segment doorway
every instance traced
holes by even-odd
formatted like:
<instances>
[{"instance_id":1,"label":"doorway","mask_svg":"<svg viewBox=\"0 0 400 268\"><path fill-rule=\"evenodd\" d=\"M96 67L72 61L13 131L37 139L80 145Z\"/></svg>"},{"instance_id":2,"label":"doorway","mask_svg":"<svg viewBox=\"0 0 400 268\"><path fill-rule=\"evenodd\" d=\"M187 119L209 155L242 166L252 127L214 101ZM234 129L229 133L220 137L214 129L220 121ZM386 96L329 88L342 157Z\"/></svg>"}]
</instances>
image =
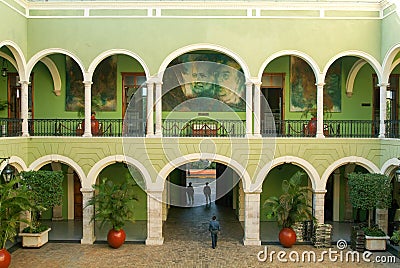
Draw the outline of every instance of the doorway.
<instances>
[{"instance_id":1,"label":"doorway","mask_svg":"<svg viewBox=\"0 0 400 268\"><path fill-rule=\"evenodd\" d=\"M269 106L270 110L267 109L265 101L261 101L261 119L262 125L266 125L265 121L269 119L269 113L271 112L274 118L277 134L282 134L283 126L281 122L284 118L284 82L285 74L281 73L265 73L262 78L262 86L261 91L265 99Z\"/></svg>"},{"instance_id":2,"label":"doorway","mask_svg":"<svg viewBox=\"0 0 400 268\"><path fill-rule=\"evenodd\" d=\"M82 206L83 198L81 190L81 184L78 176L75 172L74 175L74 220L82 220L83 216L83 211Z\"/></svg>"}]
</instances>

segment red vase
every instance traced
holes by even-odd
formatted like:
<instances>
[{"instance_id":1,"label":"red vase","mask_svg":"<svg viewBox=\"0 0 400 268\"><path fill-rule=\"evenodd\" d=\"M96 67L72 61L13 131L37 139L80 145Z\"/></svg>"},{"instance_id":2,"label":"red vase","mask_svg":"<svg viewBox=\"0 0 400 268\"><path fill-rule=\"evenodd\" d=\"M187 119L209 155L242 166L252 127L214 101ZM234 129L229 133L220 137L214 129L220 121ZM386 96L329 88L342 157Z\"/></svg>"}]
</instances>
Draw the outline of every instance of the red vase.
<instances>
[{"instance_id":1,"label":"red vase","mask_svg":"<svg viewBox=\"0 0 400 268\"><path fill-rule=\"evenodd\" d=\"M93 118L91 120L91 129L92 135L97 136L99 135L99 123L97 119Z\"/></svg>"},{"instance_id":2,"label":"red vase","mask_svg":"<svg viewBox=\"0 0 400 268\"><path fill-rule=\"evenodd\" d=\"M109 244L112 248L119 248L124 242L126 238L126 234L123 229L121 229L118 231L114 230L116 229L112 229L108 232L107 239L107 240Z\"/></svg>"},{"instance_id":3,"label":"red vase","mask_svg":"<svg viewBox=\"0 0 400 268\"><path fill-rule=\"evenodd\" d=\"M287 248L290 248L296 241L296 234L293 229L289 228L284 228L280 231L279 236L279 240L282 245Z\"/></svg>"},{"instance_id":4,"label":"red vase","mask_svg":"<svg viewBox=\"0 0 400 268\"><path fill-rule=\"evenodd\" d=\"M4 248L0 250L0 268L5 268L9 267L11 260L11 256L9 252Z\"/></svg>"},{"instance_id":5,"label":"red vase","mask_svg":"<svg viewBox=\"0 0 400 268\"><path fill-rule=\"evenodd\" d=\"M317 119L318 118L314 117L308 122L307 129L308 127L308 136L310 136L314 137L316 135L317 127Z\"/></svg>"}]
</instances>

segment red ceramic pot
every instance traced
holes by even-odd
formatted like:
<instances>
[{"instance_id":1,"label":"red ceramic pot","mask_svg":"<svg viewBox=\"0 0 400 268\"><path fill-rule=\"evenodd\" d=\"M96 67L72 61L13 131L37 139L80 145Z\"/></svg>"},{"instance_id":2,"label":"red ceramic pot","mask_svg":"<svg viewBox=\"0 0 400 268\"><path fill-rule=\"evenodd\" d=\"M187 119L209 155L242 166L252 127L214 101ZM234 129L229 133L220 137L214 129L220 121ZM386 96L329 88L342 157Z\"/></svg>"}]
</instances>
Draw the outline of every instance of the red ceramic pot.
<instances>
[{"instance_id":1,"label":"red ceramic pot","mask_svg":"<svg viewBox=\"0 0 400 268\"><path fill-rule=\"evenodd\" d=\"M313 117L308 123L307 127L308 129L308 136L310 136L314 137L316 135L317 127L317 118Z\"/></svg>"},{"instance_id":2,"label":"red ceramic pot","mask_svg":"<svg viewBox=\"0 0 400 268\"><path fill-rule=\"evenodd\" d=\"M289 228L284 228L280 231L279 236L279 240L282 245L287 248L290 248L296 241L296 234L293 229Z\"/></svg>"},{"instance_id":3,"label":"red ceramic pot","mask_svg":"<svg viewBox=\"0 0 400 268\"><path fill-rule=\"evenodd\" d=\"M107 240L110 246L114 248L119 248L124 242L126 238L126 234L123 229L121 229L118 231L114 230L116 229L112 229L108 232L107 239Z\"/></svg>"},{"instance_id":4,"label":"red ceramic pot","mask_svg":"<svg viewBox=\"0 0 400 268\"><path fill-rule=\"evenodd\" d=\"M0 250L0 268L5 268L9 267L11 260L11 256L9 252L4 248Z\"/></svg>"}]
</instances>

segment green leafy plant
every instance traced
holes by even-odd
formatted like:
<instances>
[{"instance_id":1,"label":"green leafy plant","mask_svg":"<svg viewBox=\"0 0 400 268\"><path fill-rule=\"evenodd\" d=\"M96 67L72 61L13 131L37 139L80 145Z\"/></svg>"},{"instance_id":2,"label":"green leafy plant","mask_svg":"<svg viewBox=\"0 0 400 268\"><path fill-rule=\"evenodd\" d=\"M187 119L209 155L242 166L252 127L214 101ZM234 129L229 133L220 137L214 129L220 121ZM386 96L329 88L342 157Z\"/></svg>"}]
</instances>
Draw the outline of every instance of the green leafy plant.
<instances>
[{"instance_id":1,"label":"green leafy plant","mask_svg":"<svg viewBox=\"0 0 400 268\"><path fill-rule=\"evenodd\" d=\"M92 186L96 190L97 194L90 199L87 206L94 205L95 213L92 219L101 221L100 228L102 228L106 222L109 222L116 231L119 231L124 226L126 221L134 221L134 203L137 199L134 193L134 188L137 187L136 183L131 179L127 179L118 185L111 180L105 178L97 185Z\"/></svg>"},{"instance_id":2,"label":"green leafy plant","mask_svg":"<svg viewBox=\"0 0 400 268\"><path fill-rule=\"evenodd\" d=\"M36 205L31 212L31 225L22 232L38 233L48 229L48 227L41 225L40 220L41 214L45 211L54 207L62 204L63 191L62 184L64 177L62 171L49 171L41 170L35 171L21 172L22 179L20 184L29 189L31 199Z\"/></svg>"},{"instance_id":3,"label":"green leafy plant","mask_svg":"<svg viewBox=\"0 0 400 268\"><path fill-rule=\"evenodd\" d=\"M278 197L274 196L269 198L265 201L264 205L267 209L267 218L276 218L279 226L283 228L292 227L295 222L303 221L313 219L311 208L312 208L308 203L308 198L307 198L309 189L302 185L303 176L306 174L300 171L294 174L289 180L283 180L282 185L282 194Z\"/></svg>"},{"instance_id":4,"label":"green leafy plant","mask_svg":"<svg viewBox=\"0 0 400 268\"><path fill-rule=\"evenodd\" d=\"M0 184L0 236L1 248L5 248L7 240L13 241L17 233L19 227L19 223L23 222L29 224L28 220L21 218L21 213L29 210L34 206L29 197L29 191L24 187L17 187L20 180L18 179L14 179L8 183Z\"/></svg>"},{"instance_id":5,"label":"green leafy plant","mask_svg":"<svg viewBox=\"0 0 400 268\"><path fill-rule=\"evenodd\" d=\"M382 236L386 236L385 232L381 229L380 229L378 225L372 225L369 227L366 226L361 229L363 230L365 235L370 236L378 236L376 237Z\"/></svg>"},{"instance_id":6,"label":"green leafy plant","mask_svg":"<svg viewBox=\"0 0 400 268\"><path fill-rule=\"evenodd\" d=\"M398 244L400 243L400 230L395 230L397 231L394 231L390 239L393 243Z\"/></svg>"},{"instance_id":7,"label":"green leafy plant","mask_svg":"<svg viewBox=\"0 0 400 268\"><path fill-rule=\"evenodd\" d=\"M350 200L354 208L369 210L368 217L368 227L371 228L372 214L375 208L385 209L390 207L392 198L391 194L392 192L392 188L389 177L385 175L381 174L377 174L365 173L367 174L353 172L348 174L349 180L348 180Z\"/></svg>"}]
</instances>

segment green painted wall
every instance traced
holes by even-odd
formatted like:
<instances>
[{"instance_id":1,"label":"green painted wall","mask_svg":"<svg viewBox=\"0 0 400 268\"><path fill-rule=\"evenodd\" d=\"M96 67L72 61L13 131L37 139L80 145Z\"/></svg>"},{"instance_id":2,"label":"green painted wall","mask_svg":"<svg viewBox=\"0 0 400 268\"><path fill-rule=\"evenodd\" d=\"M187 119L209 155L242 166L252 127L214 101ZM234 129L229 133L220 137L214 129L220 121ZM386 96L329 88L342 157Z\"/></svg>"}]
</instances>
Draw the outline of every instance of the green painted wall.
<instances>
[{"instance_id":1,"label":"green painted wall","mask_svg":"<svg viewBox=\"0 0 400 268\"><path fill-rule=\"evenodd\" d=\"M106 167L103 169L99 176L99 182L104 178L112 179L115 183L119 183L125 179L133 179L129 171L124 165L123 163L117 163ZM147 196L145 192L139 186L135 186L135 194L138 199L134 204L135 210L134 214L135 220L147 220Z\"/></svg>"},{"instance_id":2,"label":"green painted wall","mask_svg":"<svg viewBox=\"0 0 400 268\"><path fill-rule=\"evenodd\" d=\"M260 195L260 221L274 221L274 219L267 219L267 212L266 208L264 204L267 199L272 196L278 196L282 194L282 190L281 185L283 180L292 178L290 177L298 171L302 169L296 166L289 164L283 164L283 165L276 167L270 171L263 183L262 192ZM305 186L307 185L305 178L304 180Z\"/></svg>"},{"instance_id":3,"label":"green painted wall","mask_svg":"<svg viewBox=\"0 0 400 268\"><path fill-rule=\"evenodd\" d=\"M295 19L245 19L241 20L229 18L222 19L172 18L126 18L114 19L110 18L70 19L57 18L53 19L28 19L29 45L29 57L41 50L51 47L65 48L79 57L87 68L92 60L103 51L116 48L127 49L136 53L141 56L149 67L152 74L157 72L161 63L171 52L190 44L207 43L223 46L240 55L249 66L252 76L256 76L263 61L275 52L287 49L292 49L304 52L316 60L321 69L331 57L340 52L356 48L370 54L380 60L380 20L349 19L347 20ZM85 40L85 42L76 42L76 40ZM353 33L357 28L357 36ZM106 38L103 33L108 33ZM257 36L257 42L253 41Z\"/></svg>"},{"instance_id":4,"label":"green painted wall","mask_svg":"<svg viewBox=\"0 0 400 268\"><path fill-rule=\"evenodd\" d=\"M386 55L388 50L392 48L395 44L399 44L400 42L400 37L398 34L394 34L394 30L392 29L399 29L400 25L400 4L396 4L398 5L398 13L395 12L388 16L382 20L381 33L382 31L381 38L381 56L382 58Z\"/></svg>"},{"instance_id":5,"label":"green painted wall","mask_svg":"<svg viewBox=\"0 0 400 268\"><path fill-rule=\"evenodd\" d=\"M18 13L5 4L1 2L0 5L0 17L3 23L7 22L5 26L4 23L0 33L0 42L4 40L11 40L16 43L25 55L26 57L28 36L27 33L27 19L22 15ZM9 4L13 6L22 12L25 12L20 6L15 3L10 2Z\"/></svg>"}]
</instances>

